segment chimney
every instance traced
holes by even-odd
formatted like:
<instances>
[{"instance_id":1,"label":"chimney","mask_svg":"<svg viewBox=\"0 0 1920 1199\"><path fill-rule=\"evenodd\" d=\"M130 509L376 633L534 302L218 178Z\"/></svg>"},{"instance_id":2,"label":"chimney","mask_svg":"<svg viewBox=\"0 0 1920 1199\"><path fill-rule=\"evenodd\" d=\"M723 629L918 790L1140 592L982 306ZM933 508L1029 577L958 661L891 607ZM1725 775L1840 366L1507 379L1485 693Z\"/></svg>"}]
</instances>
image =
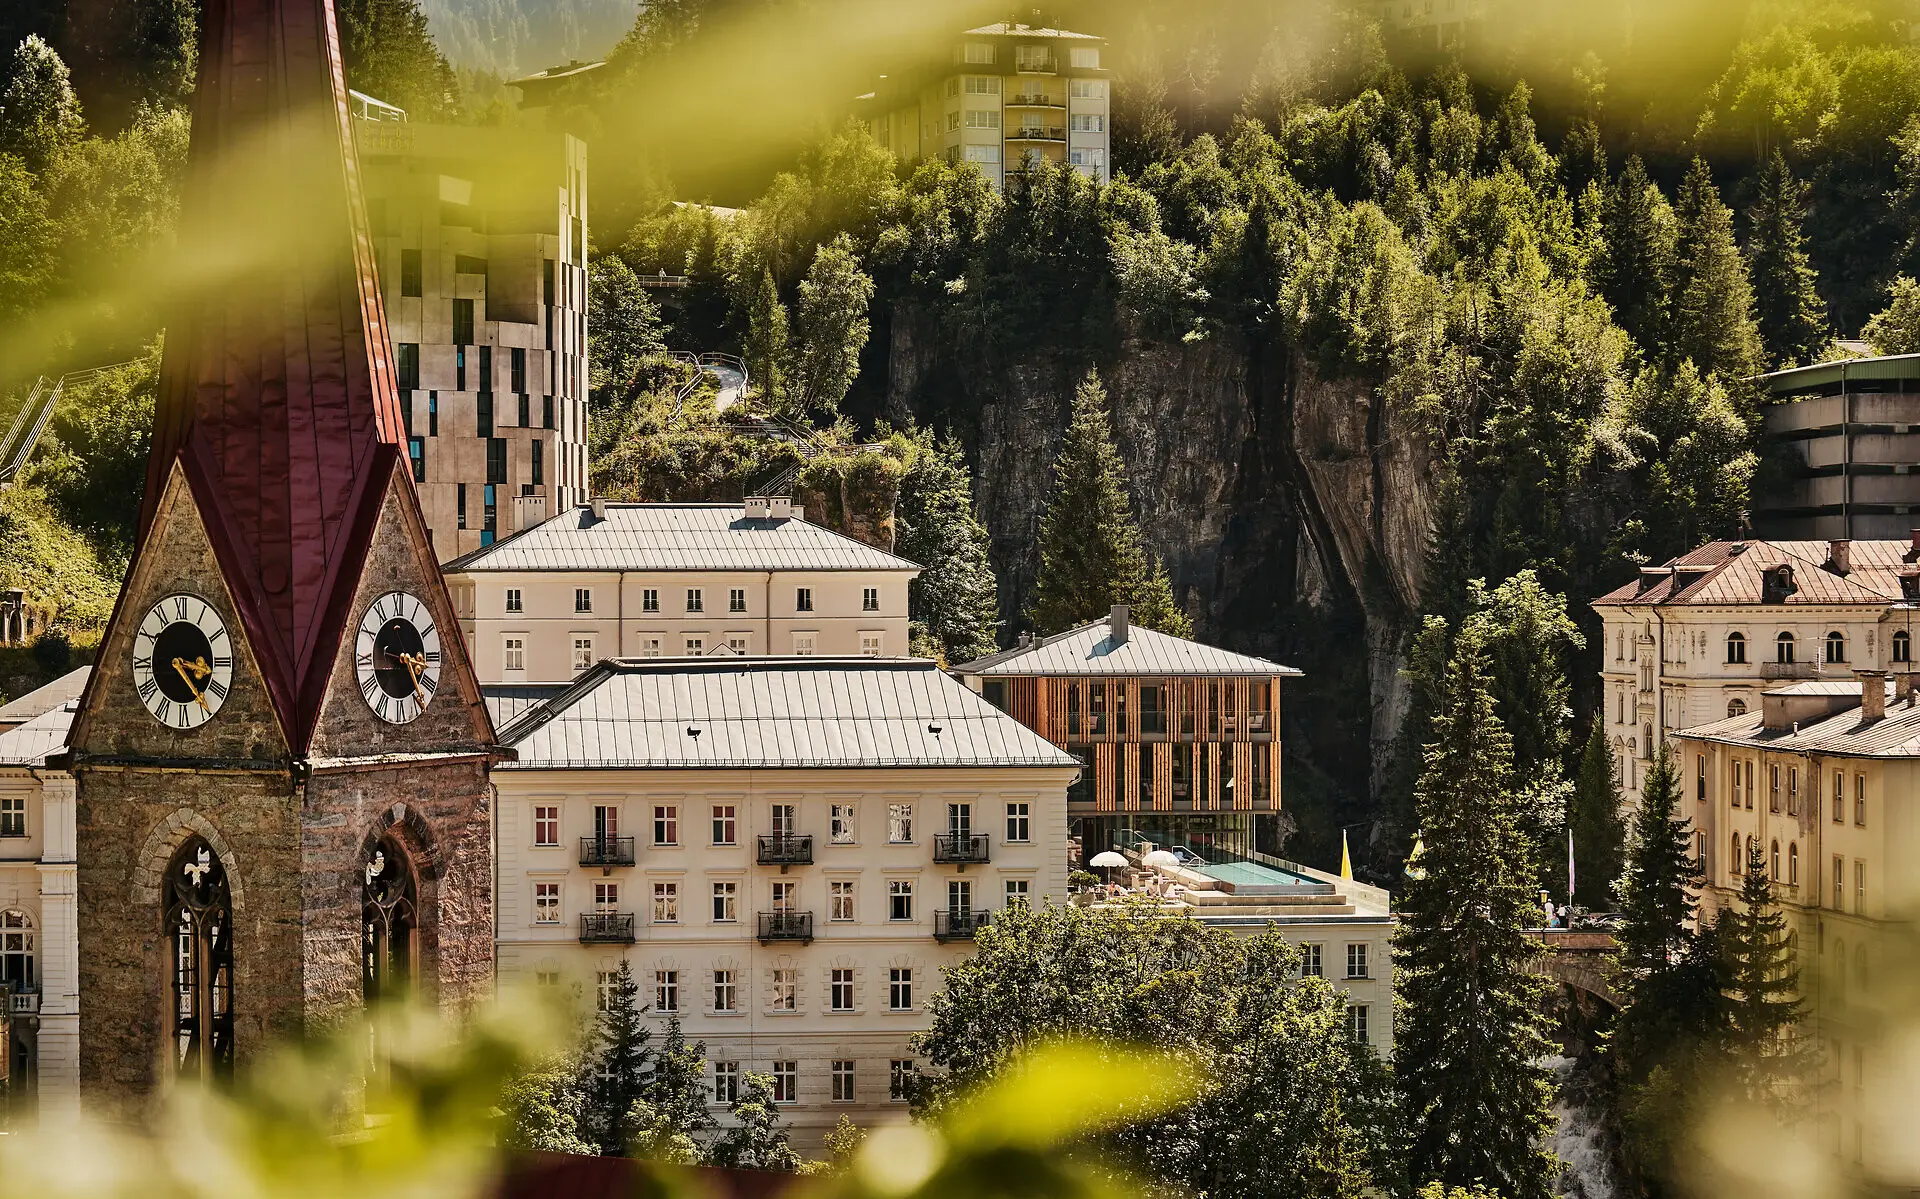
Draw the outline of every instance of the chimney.
<instances>
[{"instance_id":1,"label":"chimney","mask_svg":"<svg viewBox=\"0 0 1920 1199\"><path fill-rule=\"evenodd\" d=\"M606 501L603 497L595 496L590 499L590 507L593 518L596 522L604 521L606 517Z\"/></svg>"},{"instance_id":2,"label":"chimney","mask_svg":"<svg viewBox=\"0 0 1920 1199\"><path fill-rule=\"evenodd\" d=\"M1126 604L1114 604L1110 612L1110 639L1115 646L1126 644L1129 636L1130 606Z\"/></svg>"},{"instance_id":3,"label":"chimney","mask_svg":"<svg viewBox=\"0 0 1920 1199\"><path fill-rule=\"evenodd\" d=\"M1875 670L1856 670L1854 673L1861 683L1861 716L1867 720L1877 720L1884 717L1886 700L1884 680L1886 672Z\"/></svg>"},{"instance_id":4,"label":"chimney","mask_svg":"<svg viewBox=\"0 0 1920 1199\"><path fill-rule=\"evenodd\" d=\"M1829 567L1832 572L1842 576L1850 574L1850 539L1834 539L1829 542Z\"/></svg>"},{"instance_id":5,"label":"chimney","mask_svg":"<svg viewBox=\"0 0 1920 1199\"><path fill-rule=\"evenodd\" d=\"M769 497L769 510L768 514L772 519L781 520L791 519L794 514L792 501L790 496Z\"/></svg>"},{"instance_id":6,"label":"chimney","mask_svg":"<svg viewBox=\"0 0 1920 1199\"><path fill-rule=\"evenodd\" d=\"M1901 702L1912 704L1915 698L1916 684L1916 672L1911 669L1905 669L1895 674L1896 686L1896 699Z\"/></svg>"}]
</instances>

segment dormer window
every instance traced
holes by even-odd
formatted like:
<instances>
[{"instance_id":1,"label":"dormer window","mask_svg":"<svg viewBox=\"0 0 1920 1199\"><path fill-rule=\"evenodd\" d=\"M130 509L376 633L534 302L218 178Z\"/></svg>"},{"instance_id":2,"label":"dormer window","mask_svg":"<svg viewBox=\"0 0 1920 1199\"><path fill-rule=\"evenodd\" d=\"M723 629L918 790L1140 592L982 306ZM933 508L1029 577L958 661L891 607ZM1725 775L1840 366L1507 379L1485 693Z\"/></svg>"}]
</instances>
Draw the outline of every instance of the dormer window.
<instances>
[{"instance_id":1,"label":"dormer window","mask_svg":"<svg viewBox=\"0 0 1920 1199\"><path fill-rule=\"evenodd\" d=\"M1842 632L1835 630L1828 633L1825 639L1825 661L1829 664L1840 664L1846 662L1846 650L1845 637Z\"/></svg>"},{"instance_id":2,"label":"dormer window","mask_svg":"<svg viewBox=\"0 0 1920 1199\"><path fill-rule=\"evenodd\" d=\"M1762 602L1771 604L1784 603L1797 589L1794 583L1793 569L1790 564L1783 563L1769 568L1763 573L1763 589Z\"/></svg>"},{"instance_id":3,"label":"dormer window","mask_svg":"<svg viewBox=\"0 0 1920 1199\"><path fill-rule=\"evenodd\" d=\"M1726 640L1726 663L1731 664L1745 664L1747 660L1746 640L1743 634L1737 631L1729 634Z\"/></svg>"},{"instance_id":4,"label":"dormer window","mask_svg":"<svg viewBox=\"0 0 1920 1199\"><path fill-rule=\"evenodd\" d=\"M1776 638L1776 662L1782 664L1792 664L1795 660L1795 639L1793 634L1789 632L1780 632Z\"/></svg>"}]
</instances>

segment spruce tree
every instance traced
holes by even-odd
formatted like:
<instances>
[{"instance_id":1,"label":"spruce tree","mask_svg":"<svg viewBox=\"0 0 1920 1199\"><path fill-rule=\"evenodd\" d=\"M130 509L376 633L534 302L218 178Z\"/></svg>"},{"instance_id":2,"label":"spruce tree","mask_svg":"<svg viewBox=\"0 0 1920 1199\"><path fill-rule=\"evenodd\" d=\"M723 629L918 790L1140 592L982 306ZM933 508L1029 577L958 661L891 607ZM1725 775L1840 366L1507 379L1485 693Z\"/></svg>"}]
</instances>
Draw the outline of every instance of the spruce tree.
<instances>
[{"instance_id":1,"label":"spruce tree","mask_svg":"<svg viewBox=\"0 0 1920 1199\"><path fill-rule=\"evenodd\" d=\"M1416 798L1424 851L1407 880L1394 948L1399 1007L1395 1057L1403 1127L1407 1140L1407 1176L1460 1186L1485 1185L1508 1199L1548 1199L1554 1174L1553 1158L1540 1146L1551 1126L1549 1076L1539 1061L1550 1053L1540 1006L1545 982L1528 968L1535 949L1523 931L1539 917L1531 865L1533 850L1520 832L1510 739L1495 713L1485 649L1465 634L1458 641L1440 684L1441 697Z\"/></svg>"},{"instance_id":2,"label":"spruce tree","mask_svg":"<svg viewBox=\"0 0 1920 1199\"><path fill-rule=\"evenodd\" d=\"M630 1108L645 1097L655 1058L649 1043L653 1032L644 1019L644 1011L629 963L623 958L614 981L614 987L598 1017L586 1108L582 1123L605 1153L617 1154L625 1152Z\"/></svg>"},{"instance_id":3,"label":"spruce tree","mask_svg":"<svg viewBox=\"0 0 1920 1199\"><path fill-rule=\"evenodd\" d=\"M1596 714L1586 743L1582 751L1575 780L1570 819L1576 880L1576 901L1591 910L1608 910L1612 907L1614 885L1623 867L1624 831L1617 767L1601 716Z\"/></svg>"},{"instance_id":4,"label":"spruce tree","mask_svg":"<svg viewBox=\"0 0 1920 1199\"><path fill-rule=\"evenodd\" d=\"M68 67L54 48L37 34L30 34L13 49L3 77L7 83L0 95L0 152L18 156L31 172L44 173L86 130Z\"/></svg>"},{"instance_id":5,"label":"spruce tree","mask_svg":"<svg viewBox=\"0 0 1920 1199\"><path fill-rule=\"evenodd\" d=\"M791 1146L774 1098L774 1079L769 1075L749 1072L744 1076L739 1094L729 1108L733 1123L721 1132L709 1148L708 1163L716 1166L793 1173L800 1169L801 1159Z\"/></svg>"},{"instance_id":6,"label":"spruce tree","mask_svg":"<svg viewBox=\"0 0 1920 1199\"><path fill-rule=\"evenodd\" d=\"M1759 175L1757 197L1748 212L1751 275L1760 332L1773 367L1795 362L1802 365L1821 360L1831 341L1825 304L1818 291L1816 272L1809 261L1803 230L1806 213L1805 186L1795 179L1782 153L1776 148Z\"/></svg>"},{"instance_id":7,"label":"spruce tree","mask_svg":"<svg viewBox=\"0 0 1920 1199\"><path fill-rule=\"evenodd\" d=\"M1754 309L1754 297L1746 263L1735 242L1730 211L1722 201L1705 159L1696 158L1683 184L1675 206L1677 229L1672 300L1672 333L1666 344L1671 362L1692 360L1702 373L1737 379L1757 373L1764 360Z\"/></svg>"},{"instance_id":8,"label":"spruce tree","mask_svg":"<svg viewBox=\"0 0 1920 1199\"><path fill-rule=\"evenodd\" d=\"M1727 1042L1734 1072L1749 1099L1786 1115L1803 1105L1805 1087L1814 1064L1814 1050L1801 1025L1803 1017L1794 947L1785 916L1775 903L1766 853L1757 842L1748 857L1738 906L1721 916Z\"/></svg>"},{"instance_id":9,"label":"spruce tree","mask_svg":"<svg viewBox=\"0 0 1920 1199\"><path fill-rule=\"evenodd\" d=\"M930 430L915 433L917 451L913 467L902 482L896 510L896 553L923 566L922 572L910 585L909 618L932 637L942 658L949 663L966 662L994 651L998 619L997 585L989 557L990 536L974 512L971 473L958 440L936 438Z\"/></svg>"},{"instance_id":10,"label":"spruce tree","mask_svg":"<svg viewBox=\"0 0 1920 1199\"><path fill-rule=\"evenodd\" d=\"M1670 317L1669 296L1674 271L1675 233L1673 213L1657 185L1650 180L1640 157L1630 155L1609 194L1603 219L1604 249L1595 267L1600 292L1614 310L1616 322L1650 355L1666 336Z\"/></svg>"},{"instance_id":11,"label":"spruce tree","mask_svg":"<svg viewBox=\"0 0 1920 1199\"><path fill-rule=\"evenodd\" d=\"M784 367L788 354L788 320L770 268L763 268L760 282L751 295L748 308L748 327L743 356L751 382L770 407L778 404L785 393Z\"/></svg>"},{"instance_id":12,"label":"spruce tree","mask_svg":"<svg viewBox=\"0 0 1920 1199\"><path fill-rule=\"evenodd\" d=\"M413 120L450 118L457 108L458 82L450 64L437 48L418 0L339 0L336 9L342 61L349 86L406 109Z\"/></svg>"},{"instance_id":13,"label":"spruce tree","mask_svg":"<svg viewBox=\"0 0 1920 1199\"><path fill-rule=\"evenodd\" d=\"M656 1051L646 1090L646 1101L661 1123L691 1137L696 1137L710 1130L713 1124L707 1105L705 1042L686 1040L678 1014L669 1014Z\"/></svg>"},{"instance_id":14,"label":"spruce tree","mask_svg":"<svg viewBox=\"0 0 1920 1199\"><path fill-rule=\"evenodd\" d=\"M1191 622L1175 603L1163 564L1148 556L1133 517L1121 459L1113 441L1105 391L1092 371L1076 390L1070 423L1054 467L1055 488L1043 522L1039 545L1041 562L1026 616L1038 632L1053 633L1105 616L1113 604L1131 604L1131 619L1142 626L1180 637L1192 636Z\"/></svg>"}]
</instances>

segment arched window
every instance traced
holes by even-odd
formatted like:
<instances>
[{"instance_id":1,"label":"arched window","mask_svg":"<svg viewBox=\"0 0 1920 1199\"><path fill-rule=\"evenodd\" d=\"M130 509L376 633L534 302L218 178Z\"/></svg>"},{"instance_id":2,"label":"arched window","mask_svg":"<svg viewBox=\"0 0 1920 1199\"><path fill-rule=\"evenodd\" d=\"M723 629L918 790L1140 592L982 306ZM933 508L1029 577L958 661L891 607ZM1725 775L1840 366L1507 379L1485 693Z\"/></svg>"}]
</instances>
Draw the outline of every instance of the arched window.
<instances>
[{"instance_id":1,"label":"arched window","mask_svg":"<svg viewBox=\"0 0 1920 1199\"><path fill-rule=\"evenodd\" d=\"M1907 631L1901 630L1894 633L1892 639L1892 661L1904 663L1912 661L1911 652L1911 636Z\"/></svg>"},{"instance_id":2,"label":"arched window","mask_svg":"<svg viewBox=\"0 0 1920 1199\"><path fill-rule=\"evenodd\" d=\"M10 986L19 991L29 991L36 985L34 932L32 919L27 913L15 910L0 911L0 987ZM5 1052L5 1046L0 1044L0 1052Z\"/></svg>"},{"instance_id":3,"label":"arched window","mask_svg":"<svg viewBox=\"0 0 1920 1199\"><path fill-rule=\"evenodd\" d=\"M1830 664L1846 663L1846 642L1844 634L1837 630L1832 630L1825 637L1825 661Z\"/></svg>"},{"instance_id":4,"label":"arched window","mask_svg":"<svg viewBox=\"0 0 1920 1199\"><path fill-rule=\"evenodd\" d=\"M1747 711L1747 706L1744 700L1737 698L1730 700L1727 707L1727 716L1732 717L1743 716Z\"/></svg>"},{"instance_id":5,"label":"arched window","mask_svg":"<svg viewBox=\"0 0 1920 1199\"><path fill-rule=\"evenodd\" d=\"M1781 881L1781 855L1778 840L1773 840L1770 847L1770 878L1776 882Z\"/></svg>"},{"instance_id":6,"label":"arched window","mask_svg":"<svg viewBox=\"0 0 1920 1199\"><path fill-rule=\"evenodd\" d=\"M1726 663L1731 664L1743 664L1747 662L1746 651L1746 640L1743 634L1739 632L1733 632L1728 634L1726 641Z\"/></svg>"},{"instance_id":7,"label":"arched window","mask_svg":"<svg viewBox=\"0 0 1920 1199\"><path fill-rule=\"evenodd\" d=\"M1795 661L1795 638L1791 632L1780 632L1776 638L1776 662L1789 665Z\"/></svg>"},{"instance_id":8,"label":"arched window","mask_svg":"<svg viewBox=\"0 0 1920 1199\"><path fill-rule=\"evenodd\" d=\"M230 1072L233 1062L233 958L231 896L225 868L206 841L196 836L187 841L176 854L165 875L163 927L171 939L171 1024L176 1068L182 1075L204 1077Z\"/></svg>"},{"instance_id":9,"label":"arched window","mask_svg":"<svg viewBox=\"0 0 1920 1199\"><path fill-rule=\"evenodd\" d=\"M1797 842L1789 845L1788 860L1788 872L1787 881L1789 885L1798 886L1799 856Z\"/></svg>"},{"instance_id":10,"label":"arched window","mask_svg":"<svg viewBox=\"0 0 1920 1199\"><path fill-rule=\"evenodd\" d=\"M1737 833L1732 836L1730 847L1730 872L1738 875L1744 871L1744 858L1741 852L1741 839Z\"/></svg>"},{"instance_id":11,"label":"arched window","mask_svg":"<svg viewBox=\"0 0 1920 1199\"><path fill-rule=\"evenodd\" d=\"M383 837L364 866L363 919L363 991L368 1003L386 997L404 996L410 986L416 954L417 905L417 880L408 854L392 836Z\"/></svg>"}]
</instances>

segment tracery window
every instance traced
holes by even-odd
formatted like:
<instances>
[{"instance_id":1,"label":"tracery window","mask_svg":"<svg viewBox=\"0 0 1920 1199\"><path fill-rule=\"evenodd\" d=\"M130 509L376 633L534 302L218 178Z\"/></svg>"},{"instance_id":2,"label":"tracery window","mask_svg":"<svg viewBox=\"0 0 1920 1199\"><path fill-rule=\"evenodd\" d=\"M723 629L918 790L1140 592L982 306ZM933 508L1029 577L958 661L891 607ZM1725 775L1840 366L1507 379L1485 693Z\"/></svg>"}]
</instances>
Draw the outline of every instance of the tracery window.
<instances>
[{"instance_id":1,"label":"tracery window","mask_svg":"<svg viewBox=\"0 0 1920 1199\"><path fill-rule=\"evenodd\" d=\"M380 841L364 865L363 918L363 982L365 998L370 1003L383 998L404 996L410 986L414 966L417 919L417 884L408 854L390 835Z\"/></svg>"},{"instance_id":2,"label":"tracery window","mask_svg":"<svg viewBox=\"0 0 1920 1199\"><path fill-rule=\"evenodd\" d=\"M190 838L176 854L165 875L163 927L171 942L170 967L172 1004L170 1016L175 1068L183 1076L206 1078L230 1073L233 1065L233 940L231 890L224 866L204 838Z\"/></svg>"}]
</instances>

